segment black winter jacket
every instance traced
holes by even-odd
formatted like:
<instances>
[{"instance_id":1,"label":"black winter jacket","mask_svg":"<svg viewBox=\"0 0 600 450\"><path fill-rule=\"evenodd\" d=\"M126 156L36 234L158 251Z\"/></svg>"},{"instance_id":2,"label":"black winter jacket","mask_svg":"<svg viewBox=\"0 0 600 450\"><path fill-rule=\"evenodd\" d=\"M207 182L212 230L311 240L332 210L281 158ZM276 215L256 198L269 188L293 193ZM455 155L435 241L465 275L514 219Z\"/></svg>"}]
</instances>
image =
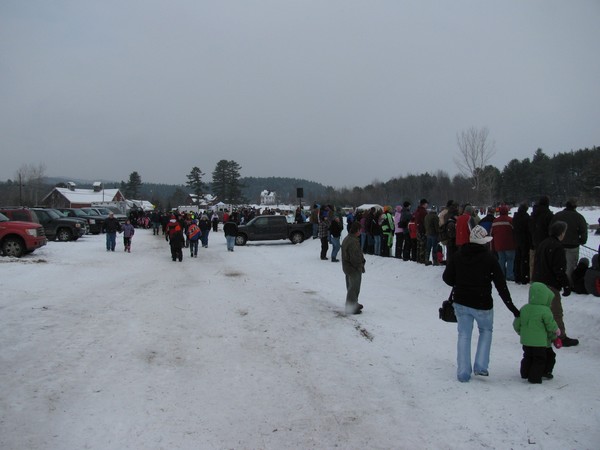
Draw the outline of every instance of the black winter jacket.
<instances>
[{"instance_id":1,"label":"black winter jacket","mask_svg":"<svg viewBox=\"0 0 600 450\"><path fill-rule=\"evenodd\" d=\"M549 226L554 215L549 209L548 206L542 205L535 205L530 218L530 232L532 239L532 244L534 249L537 249L537 247L543 240L549 236Z\"/></svg>"},{"instance_id":2,"label":"black winter jacket","mask_svg":"<svg viewBox=\"0 0 600 450\"><path fill-rule=\"evenodd\" d=\"M488 310L493 308L492 289L492 282L506 306L517 318L520 313L513 303L500 266L493 254L483 245L469 243L462 246L457 253L450 258L443 273L443 279L446 284L454 287L454 301L459 304L479 310Z\"/></svg>"},{"instance_id":3,"label":"black winter jacket","mask_svg":"<svg viewBox=\"0 0 600 450\"><path fill-rule=\"evenodd\" d=\"M551 236L546 239L539 244L536 250L536 254L534 260L534 268L532 281L541 282L558 290L564 287L569 287L570 284L566 274L566 257L564 249L558 238Z\"/></svg>"}]
</instances>

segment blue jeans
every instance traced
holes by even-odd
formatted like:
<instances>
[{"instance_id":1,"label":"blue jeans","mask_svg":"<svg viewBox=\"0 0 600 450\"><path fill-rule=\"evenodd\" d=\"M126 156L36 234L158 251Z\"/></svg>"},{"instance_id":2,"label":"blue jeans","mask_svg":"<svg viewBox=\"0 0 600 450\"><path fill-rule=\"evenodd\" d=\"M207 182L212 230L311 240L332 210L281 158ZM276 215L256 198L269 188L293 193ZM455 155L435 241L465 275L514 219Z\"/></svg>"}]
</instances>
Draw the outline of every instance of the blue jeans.
<instances>
[{"instance_id":1,"label":"blue jeans","mask_svg":"<svg viewBox=\"0 0 600 450\"><path fill-rule=\"evenodd\" d=\"M331 259L333 260L337 259L337 256L341 246L340 241L340 237L337 237L331 236L330 239L332 246Z\"/></svg>"},{"instance_id":2,"label":"blue jeans","mask_svg":"<svg viewBox=\"0 0 600 450\"><path fill-rule=\"evenodd\" d=\"M106 247L107 251L114 251L116 246L116 232L107 232L106 235Z\"/></svg>"},{"instance_id":3,"label":"blue jeans","mask_svg":"<svg viewBox=\"0 0 600 450\"><path fill-rule=\"evenodd\" d=\"M208 238L210 231L210 229L205 229L207 230L203 231L202 236L200 237L202 244L203 247L207 247L208 245Z\"/></svg>"},{"instance_id":4,"label":"blue jeans","mask_svg":"<svg viewBox=\"0 0 600 450\"><path fill-rule=\"evenodd\" d=\"M227 248L228 250L233 251L234 249L236 236L228 236L230 235L226 236Z\"/></svg>"},{"instance_id":5,"label":"blue jeans","mask_svg":"<svg viewBox=\"0 0 600 450\"><path fill-rule=\"evenodd\" d=\"M381 243L382 239L381 235L375 235L373 236L374 246L374 254L378 256L381 254Z\"/></svg>"},{"instance_id":6,"label":"blue jeans","mask_svg":"<svg viewBox=\"0 0 600 450\"><path fill-rule=\"evenodd\" d=\"M493 323L493 309L487 310L480 310L472 308L456 303L453 304L457 320L458 335L457 354L457 377L459 381L466 382L470 380L472 371L476 374L481 373L487 373L489 364L490 352L492 339ZM471 366L471 341L474 321L476 321L479 329L479 336L475 358L474 367Z\"/></svg>"},{"instance_id":7,"label":"blue jeans","mask_svg":"<svg viewBox=\"0 0 600 450\"><path fill-rule=\"evenodd\" d=\"M515 281L514 270L515 250L508 250L506 251L499 251L497 252L499 263L501 267L503 273L506 280L511 281Z\"/></svg>"},{"instance_id":8,"label":"blue jeans","mask_svg":"<svg viewBox=\"0 0 600 450\"><path fill-rule=\"evenodd\" d=\"M360 237L360 241L361 249L364 251L362 252L366 252L367 239L367 235L365 232L361 232Z\"/></svg>"},{"instance_id":9,"label":"blue jeans","mask_svg":"<svg viewBox=\"0 0 600 450\"><path fill-rule=\"evenodd\" d=\"M437 253L438 238L437 235L428 235L426 242L426 252L425 250L426 261L432 261L432 263L436 265L438 264ZM431 260L429 259L431 255Z\"/></svg>"}]
</instances>

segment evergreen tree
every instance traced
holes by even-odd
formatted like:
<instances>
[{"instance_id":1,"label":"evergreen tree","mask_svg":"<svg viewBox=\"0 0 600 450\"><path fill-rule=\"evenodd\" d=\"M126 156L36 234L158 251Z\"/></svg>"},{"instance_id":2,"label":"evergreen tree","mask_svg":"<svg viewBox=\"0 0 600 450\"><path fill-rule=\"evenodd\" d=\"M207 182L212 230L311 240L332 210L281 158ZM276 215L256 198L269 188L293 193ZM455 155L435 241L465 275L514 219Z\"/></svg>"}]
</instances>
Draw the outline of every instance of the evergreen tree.
<instances>
[{"instance_id":1,"label":"evergreen tree","mask_svg":"<svg viewBox=\"0 0 600 450\"><path fill-rule=\"evenodd\" d=\"M126 198L134 199L138 199L140 190L142 183L141 176L135 171L130 174L129 180L126 185L126 192L125 194Z\"/></svg>"},{"instance_id":2,"label":"evergreen tree","mask_svg":"<svg viewBox=\"0 0 600 450\"><path fill-rule=\"evenodd\" d=\"M187 186L191 188L193 192L196 196L198 203L199 203L202 196L204 192L204 184L201 178L205 175L196 165L187 176L188 181L186 183Z\"/></svg>"},{"instance_id":3,"label":"evergreen tree","mask_svg":"<svg viewBox=\"0 0 600 450\"><path fill-rule=\"evenodd\" d=\"M240 179L240 174L241 166L234 161L220 160L217 164L212 174L212 187L213 191L218 197L220 201L230 204L241 204L246 202L246 200L242 194L242 185Z\"/></svg>"}]
</instances>

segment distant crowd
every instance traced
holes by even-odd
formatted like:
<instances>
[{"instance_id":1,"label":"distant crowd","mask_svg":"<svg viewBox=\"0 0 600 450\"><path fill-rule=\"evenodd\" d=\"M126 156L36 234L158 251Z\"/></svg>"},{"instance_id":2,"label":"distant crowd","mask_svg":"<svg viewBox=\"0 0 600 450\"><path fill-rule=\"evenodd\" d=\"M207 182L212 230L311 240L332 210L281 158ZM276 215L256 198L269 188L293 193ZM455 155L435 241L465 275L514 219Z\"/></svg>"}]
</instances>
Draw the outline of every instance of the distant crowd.
<instances>
[{"instance_id":1,"label":"distant crowd","mask_svg":"<svg viewBox=\"0 0 600 450\"><path fill-rule=\"evenodd\" d=\"M563 210L555 214L549 209L549 197L543 196L538 200L529 214L529 205L522 203L511 217L509 205L501 205L482 211L467 203L460 205L452 199L439 211L429 205L428 199L421 199L416 208L408 201L396 206L371 207L367 210L354 210L344 214L347 228L354 222L360 223L360 245L365 254L395 258L404 261L411 261L428 266L444 265L460 247L469 242L470 232L476 224L482 226L493 239L489 245L500 264L505 280L527 285L531 281L536 247L548 237L551 224L560 221L567 223L567 230L562 243L568 260L565 271L572 289L575 293L600 295L600 284L597 280L600 269L597 254L591 260L579 257L580 247L586 245L589 229L585 219L576 209L578 204L573 200L568 201ZM333 227L336 234L335 218L342 215L331 205L313 204L308 220L313 224L313 239L323 237L323 228Z\"/></svg>"}]
</instances>

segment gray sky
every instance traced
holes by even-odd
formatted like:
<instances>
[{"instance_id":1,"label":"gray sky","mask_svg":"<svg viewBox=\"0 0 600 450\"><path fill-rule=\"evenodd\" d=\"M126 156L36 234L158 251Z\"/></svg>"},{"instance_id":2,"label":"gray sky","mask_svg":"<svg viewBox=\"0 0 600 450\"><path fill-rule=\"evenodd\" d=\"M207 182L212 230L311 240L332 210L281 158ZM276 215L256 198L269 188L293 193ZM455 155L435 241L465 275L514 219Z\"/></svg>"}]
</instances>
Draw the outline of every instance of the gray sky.
<instances>
[{"instance_id":1,"label":"gray sky","mask_svg":"<svg viewBox=\"0 0 600 450\"><path fill-rule=\"evenodd\" d=\"M45 164L46 175L93 179L127 180L131 171L137 171L145 182L184 183L193 166L201 167L206 182L220 159L234 160L242 166L241 176L278 176L304 178L337 187L361 186L403 175L443 170L456 175L457 133L472 127L487 127L497 151L491 163L501 170L512 159L531 158L538 147L551 154L600 145L600 1L523 0L486 1L314 0L167 0L0 0L0 180L10 179L23 164Z\"/></svg>"}]
</instances>

